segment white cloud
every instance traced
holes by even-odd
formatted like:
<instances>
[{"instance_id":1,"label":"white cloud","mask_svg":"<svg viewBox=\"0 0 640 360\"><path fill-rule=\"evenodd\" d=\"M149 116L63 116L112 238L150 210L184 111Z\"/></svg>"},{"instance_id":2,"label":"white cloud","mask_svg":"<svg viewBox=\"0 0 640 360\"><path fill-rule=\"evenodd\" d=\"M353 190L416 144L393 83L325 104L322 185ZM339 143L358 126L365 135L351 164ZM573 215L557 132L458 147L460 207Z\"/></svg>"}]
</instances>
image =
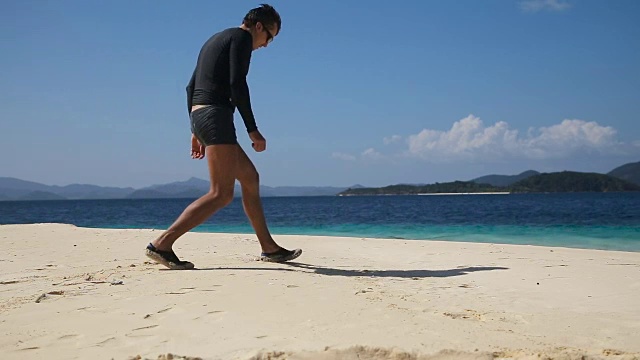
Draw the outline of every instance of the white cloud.
<instances>
[{"instance_id":1,"label":"white cloud","mask_svg":"<svg viewBox=\"0 0 640 360\"><path fill-rule=\"evenodd\" d=\"M361 152L360 156L355 156L350 154L338 152L333 152L331 156L332 158L341 160L346 161L355 161L359 159L361 160L365 159L374 160L379 160L385 158L385 156L373 148L369 148Z\"/></svg>"},{"instance_id":2,"label":"white cloud","mask_svg":"<svg viewBox=\"0 0 640 360\"><path fill-rule=\"evenodd\" d=\"M383 155L372 148L368 148L362 152L362 156L366 158L375 159L379 159L383 157Z\"/></svg>"},{"instance_id":3,"label":"white cloud","mask_svg":"<svg viewBox=\"0 0 640 360\"><path fill-rule=\"evenodd\" d=\"M383 142L386 146L387 145L398 142L403 138L399 135L394 135L392 136L383 138Z\"/></svg>"},{"instance_id":4,"label":"white cloud","mask_svg":"<svg viewBox=\"0 0 640 360\"><path fill-rule=\"evenodd\" d=\"M527 0L525 1L521 1L520 4L521 9L527 12L552 11L558 12L566 10L572 6L568 2L560 0Z\"/></svg>"},{"instance_id":5,"label":"white cloud","mask_svg":"<svg viewBox=\"0 0 640 360\"><path fill-rule=\"evenodd\" d=\"M563 120L561 123L547 128L540 128L538 136L531 136L521 141L524 148L546 157L557 155L561 156L580 151L596 151L603 152L615 150L621 144L616 141L616 130L611 127L604 127L599 125L595 122L588 122L581 120Z\"/></svg>"},{"instance_id":6,"label":"white cloud","mask_svg":"<svg viewBox=\"0 0 640 360\"><path fill-rule=\"evenodd\" d=\"M617 132L614 128L600 125L593 121L589 122L577 119L566 119L557 124L547 127L529 128L522 132L511 128L507 122L499 121L491 125L485 125L481 119L472 114L460 120L454 122L450 129L443 131L431 129L424 129L416 134L405 136L395 135L383 138L384 144L399 143L405 146L401 153L382 153L373 148L368 148L356 156L335 151L331 157L346 161L355 161L359 159L378 160L398 157L420 158L430 162L458 162L481 161L485 162L515 160L547 160L587 158L591 156L622 155L635 155L640 149L640 140L623 144L617 138Z\"/></svg>"},{"instance_id":7,"label":"white cloud","mask_svg":"<svg viewBox=\"0 0 640 360\"><path fill-rule=\"evenodd\" d=\"M581 120L564 120L560 123L549 127L530 128L525 135L520 135L518 130L510 129L506 122L501 121L489 126L484 126L483 122L477 117L471 115L454 123L450 130L444 131L425 129L416 134L408 136L407 141L408 146L406 155L436 161L469 160L496 160L510 158L548 159L569 157L576 154L601 153L617 153L624 152L624 145L616 140L616 132L614 128L601 126L595 122L588 122Z\"/></svg>"},{"instance_id":8,"label":"white cloud","mask_svg":"<svg viewBox=\"0 0 640 360\"><path fill-rule=\"evenodd\" d=\"M331 157L334 158L346 161L355 161L356 157L352 155L338 152L334 152Z\"/></svg>"}]
</instances>

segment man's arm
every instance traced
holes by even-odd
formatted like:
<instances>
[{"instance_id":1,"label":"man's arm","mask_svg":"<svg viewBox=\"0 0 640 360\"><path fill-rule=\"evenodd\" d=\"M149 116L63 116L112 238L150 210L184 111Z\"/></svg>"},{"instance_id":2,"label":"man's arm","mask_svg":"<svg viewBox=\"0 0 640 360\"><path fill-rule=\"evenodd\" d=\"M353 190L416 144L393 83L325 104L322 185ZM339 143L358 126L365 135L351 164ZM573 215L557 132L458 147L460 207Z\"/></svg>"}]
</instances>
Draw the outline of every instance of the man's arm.
<instances>
[{"instance_id":1,"label":"man's arm","mask_svg":"<svg viewBox=\"0 0 640 360\"><path fill-rule=\"evenodd\" d=\"M193 101L193 97L195 86L195 69L193 73L193 74L186 88L187 95L187 99L188 113L190 115L191 111Z\"/></svg>"},{"instance_id":2,"label":"man's arm","mask_svg":"<svg viewBox=\"0 0 640 360\"><path fill-rule=\"evenodd\" d=\"M248 85L246 81L246 77L248 73L252 50L252 38L249 34L245 34L249 36L239 36L232 38L230 46L230 76L231 98L232 103L237 107L244 121L248 133L257 130L257 127L251 105Z\"/></svg>"}]
</instances>

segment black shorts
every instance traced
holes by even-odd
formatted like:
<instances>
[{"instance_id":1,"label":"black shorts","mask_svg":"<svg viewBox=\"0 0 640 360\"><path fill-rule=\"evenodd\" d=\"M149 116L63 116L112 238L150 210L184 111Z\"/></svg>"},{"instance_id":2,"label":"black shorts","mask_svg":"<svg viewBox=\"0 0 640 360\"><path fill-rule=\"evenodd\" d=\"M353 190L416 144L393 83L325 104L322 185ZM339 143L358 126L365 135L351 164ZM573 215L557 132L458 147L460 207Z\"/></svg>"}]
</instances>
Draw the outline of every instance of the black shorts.
<instances>
[{"instance_id":1,"label":"black shorts","mask_svg":"<svg viewBox=\"0 0 640 360\"><path fill-rule=\"evenodd\" d=\"M191 112L190 116L191 128L192 132L204 146L219 144L237 144L236 130L234 124L234 112L232 108L217 106L207 106Z\"/></svg>"}]
</instances>

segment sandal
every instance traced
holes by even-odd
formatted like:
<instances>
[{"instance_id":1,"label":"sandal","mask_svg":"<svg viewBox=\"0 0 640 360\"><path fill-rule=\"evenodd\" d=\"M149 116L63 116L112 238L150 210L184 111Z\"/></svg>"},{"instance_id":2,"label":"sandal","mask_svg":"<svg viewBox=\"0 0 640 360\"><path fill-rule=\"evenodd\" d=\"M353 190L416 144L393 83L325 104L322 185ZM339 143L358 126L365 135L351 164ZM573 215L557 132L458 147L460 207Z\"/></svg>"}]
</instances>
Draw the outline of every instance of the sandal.
<instances>
[{"instance_id":1,"label":"sandal","mask_svg":"<svg viewBox=\"0 0 640 360\"><path fill-rule=\"evenodd\" d=\"M270 253L261 253L259 260L267 262L284 262L292 260L298 257L302 254L302 249L289 250L282 248L276 252Z\"/></svg>"},{"instance_id":2,"label":"sandal","mask_svg":"<svg viewBox=\"0 0 640 360\"><path fill-rule=\"evenodd\" d=\"M156 249L150 242L145 251L146 256L158 263L163 265L170 269L175 270L186 270L194 268L194 264L188 261L181 261L173 251L163 251Z\"/></svg>"}]
</instances>

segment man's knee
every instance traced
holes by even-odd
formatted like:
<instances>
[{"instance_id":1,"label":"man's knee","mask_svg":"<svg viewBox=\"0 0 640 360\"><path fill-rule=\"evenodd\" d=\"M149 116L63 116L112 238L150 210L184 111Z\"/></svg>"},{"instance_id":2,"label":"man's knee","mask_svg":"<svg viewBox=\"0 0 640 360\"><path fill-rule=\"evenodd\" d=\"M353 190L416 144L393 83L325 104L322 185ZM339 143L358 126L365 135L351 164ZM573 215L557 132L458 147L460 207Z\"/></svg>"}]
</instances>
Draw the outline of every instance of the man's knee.
<instances>
[{"instance_id":1,"label":"man's knee","mask_svg":"<svg viewBox=\"0 0 640 360\"><path fill-rule=\"evenodd\" d=\"M230 204L233 200L234 196L234 190L232 186L230 189L215 189L210 191L207 195L209 201L221 204L222 206L226 206Z\"/></svg>"}]
</instances>

